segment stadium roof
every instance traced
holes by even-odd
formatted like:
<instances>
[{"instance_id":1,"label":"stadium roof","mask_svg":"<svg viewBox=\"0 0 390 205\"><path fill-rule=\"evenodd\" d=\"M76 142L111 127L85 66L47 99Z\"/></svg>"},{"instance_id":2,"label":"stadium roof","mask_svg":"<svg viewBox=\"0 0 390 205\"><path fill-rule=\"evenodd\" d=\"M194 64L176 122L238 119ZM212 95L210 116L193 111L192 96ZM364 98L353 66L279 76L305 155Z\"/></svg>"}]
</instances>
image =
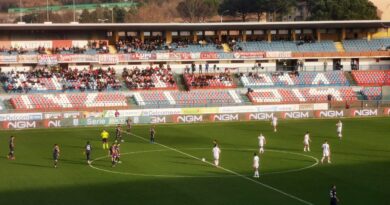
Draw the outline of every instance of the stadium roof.
<instances>
[{"instance_id":1,"label":"stadium roof","mask_svg":"<svg viewBox=\"0 0 390 205\"><path fill-rule=\"evenodd\" d=\"M357 29L362 28L386 28L390 27L390 21L372 20L359 20L357 21L312 21L290 22L237 22L215 23L86 23L88 24L80 23L67 23L33 24L0 24L0 30L120 30L124 31L125 30L158 31L173 30L171 31L182 30L194 31L201 30L251 30L274 29L312 29L321 28L326 29L349 28Z\"/></svg>"}]
</instances>

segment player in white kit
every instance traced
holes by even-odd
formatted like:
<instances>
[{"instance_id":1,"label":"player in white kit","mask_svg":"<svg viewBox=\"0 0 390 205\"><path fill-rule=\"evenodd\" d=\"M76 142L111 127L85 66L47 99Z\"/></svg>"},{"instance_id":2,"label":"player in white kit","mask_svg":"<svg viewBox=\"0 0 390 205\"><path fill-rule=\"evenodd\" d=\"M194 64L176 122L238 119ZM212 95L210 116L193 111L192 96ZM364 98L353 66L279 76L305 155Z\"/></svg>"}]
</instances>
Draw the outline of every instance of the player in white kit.
<instances>
[{"instance_id":1,"label":"player in white kit","mask_svg":"<svg viewBox=\"0 0 390 205\"><path fill-rule=\"evenodd\" d=\"M260 134L260 136L258 136L259 144L259 154L265 153L264 152L264 145L266 144L266 140L264 136L262 135L264 134Z\"/></svg>"},{"instance_id":2,"label":"player in white kit","mask_svg":"<svg viewBox=\"0 0 390 205\"><path fill-rule=\"evenodd\" d=\"M221 151L217 144L215 144L213 150L212 149L214 160L214 162L215 166L219 166L219 160Z\"/></svg>"},{"instance_id":3,"label":"player in white kit","mask_svg":"<svg viewBox=\"0 0 390 205\"><path fill-rule=\"evenodd\" d=\"M274 132L277 132L277 130L278 118L274 116L273 118L272 116L272 125L274 128Z\"/></svg>"},{"instance_id":4,"label":"player in white kit","mask_svg":"<svg viewBox=\"0 0 390 205\"><path fill-rule=\"evenodd\" d=\"M330 147L326 139L324 143L322 146L323 152L323 156L321 160L321 162L322 164L324 160L327 159L327 162L330 163L331 163L330 158Z\"/></svg>"},{"instance_id":5,"label":"player in white kit","mask_svg":"<svg viewBox=\"0 0 390 205\"><path fill-rule=\"evenodd\" d=\"M340 119L336 125L337 129L337 133L340 140L342 137L342 130L343 124Z\"/></svg>"},{"instance_id":6,"label":"player in white kit","mask_svg":"<svg viewBox=\"0 0 390 205\"><path fill-rule=\"evenodd\" d=\"M307 131L305 135L304 136L304 142L303 140L304 146L304 152L310 152L310 143L311 141L309 132Z\"/></svg>"},{"instance_id":7,"label":"player in white kit","mask_svg":"<svg viewBox=\"0 0 390 205\"><path fill-rule=\"evenodd\" d=\"M253 162L254 174L254 178L259 178L259 165L260 161L259 163L260 159L259 157L255 152L254 155Z\"/></svg>"}]
</instances>

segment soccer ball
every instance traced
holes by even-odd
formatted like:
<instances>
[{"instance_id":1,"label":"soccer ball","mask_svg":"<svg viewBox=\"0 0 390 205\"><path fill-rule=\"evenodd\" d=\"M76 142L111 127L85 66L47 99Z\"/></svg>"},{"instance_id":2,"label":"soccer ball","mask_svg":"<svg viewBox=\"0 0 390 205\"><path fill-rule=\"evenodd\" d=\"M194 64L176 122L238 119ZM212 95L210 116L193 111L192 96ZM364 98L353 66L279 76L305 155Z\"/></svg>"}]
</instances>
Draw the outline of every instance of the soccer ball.
<instances>
[{"instance_id":1,"label":"soccer ball","mask_svg":"<svg viewBox=\"0 0 390 205\"><path fill-rule=\"evenodd\" d=\"M202 161L205 162L206 161L205 158L202 158Z\"/></svg>"}]
</instances>

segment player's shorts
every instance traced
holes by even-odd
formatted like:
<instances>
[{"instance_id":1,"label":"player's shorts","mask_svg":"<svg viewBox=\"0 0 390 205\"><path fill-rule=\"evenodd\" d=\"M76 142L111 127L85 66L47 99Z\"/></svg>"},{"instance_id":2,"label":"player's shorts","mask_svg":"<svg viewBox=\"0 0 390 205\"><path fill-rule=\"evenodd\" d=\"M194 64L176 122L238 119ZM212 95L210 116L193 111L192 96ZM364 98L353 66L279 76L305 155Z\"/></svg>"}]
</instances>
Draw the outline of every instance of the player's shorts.
<instances>
[{"instance_id":1,"label":"player's shorts","mask_svg":"<svg viewBox=\"0 0 390 205\"><path fill-rule=\"evenodd\" d=\"M90 160L90 152L86 152L86 156L87 160Z\"/></svg>"},{"instance_id":2,"label":"player's shorts","mask_svg":"<svg viewBox=\"0 0 390 205\"><path fill-rule=\"evenodd\" d=\"M309 145L309 141L306 141L305 139L304 144L305 145Z\"/></svg>"},{"instance_id":3,"label":"player's shorts","mask_svg":"<svg viewBox=\"0 0 390 205\"><path fill-rule=\"evenodd\" d=\"M255 164L254 163L253 168L258 169L259 168L259 164Z\"/></svg>"},{"instance_id":4,"label":"player's shorts","mask_svg":"<svg viewBox=\"0 0 390 205\"><path fill-rule=\"evenodd\" d=\"M14 152L14 148L15 150L14 146L11 146L10 144L9 148L10 152Z\"/></svg>"},{"instance_id":5,"label":"player's shorts","mask_svg":"<svg viewBox=\"0 0 390 205\"><path fill-rule=\"evenodd\" d=\"M59 156L57 155L59 154L53 154L53 160L57 161Z\"/></svg>"},{"instance_id":6,"label":"player's shorts","mask_svg":"<svg viewBox=\"0 0 390 205\"><path fill-rule=\"evenodd\" d=\"M260 144L259 147L262 148L264 147L264 144Z\"/></svg>"},{"instance_id":7,"label":"player's shorts","mask_svg":"<svg viewBox=\"0 0 390 205\"><path fill-rule=\"evenodd\" d=\"M219 160L219 155L214 155L214 159L217 160Z\"/></svg>"},{"instance_id":8,"label":"player's shorts","mask_svg":"<svg viewBox=\"0 0 390 205\"><path fill-rule=\"evenodd\" d=\"M273 126L277 126L277 123L272 123Z\"/></svg>"},{"instance_id":9,"label":"player's shorts","mask_svg":"<svg viewBox=\"0 0 390 205\"><path fill-rule=\"evenodd\" d=\"M339 127L337 130L338 133L341 133L342 131L341 127L340 129Z\"/></svg>"},{"instance_id":10,"label":"player's shorts","mask_svg":"<svg viewBox=\"0 0 390 205\"><path fill-rule=\"evenodd\" d=\"M102 141L103 143L107 143L107 138L103 138Z\"/></svg>"},{"instance_id":11,"label":"player's shorts","mask_svg":"<svg viewBox=\"0 0 390 205\"><path fill-rule=\"evenodd\" d=\"M115 154L110 157L113 159L115 159L119 156Z\"/></svg>"},{"instance_id":12,"label":"player's shorts","mask_svg":"<svg viewBox=\"0 0 390 205\"><path fill-rule=\"evenodd\" d=\"M329 157L330 153L327 151L325 152L323 152L323 156L325 157Z\"/></svg>"}]
</instances>

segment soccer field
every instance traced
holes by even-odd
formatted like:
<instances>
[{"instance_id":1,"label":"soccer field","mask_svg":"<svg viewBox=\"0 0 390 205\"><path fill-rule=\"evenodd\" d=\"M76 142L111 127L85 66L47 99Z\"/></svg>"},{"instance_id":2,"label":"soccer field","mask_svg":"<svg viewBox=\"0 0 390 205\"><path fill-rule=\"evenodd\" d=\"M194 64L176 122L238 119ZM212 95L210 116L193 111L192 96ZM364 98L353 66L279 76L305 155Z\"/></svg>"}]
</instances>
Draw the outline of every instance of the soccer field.
<instances>
[{"instance_id":1,"label":"soccer field","mask_svg":"<svg viewBox=\"0 0 390 205\"><path fill-rule=\"evenodd\" d=\"M390 200L388 196L390 183L390 118L370 118L368 119L343 119L343 140L338 140L336 132L336 120L299 120L279 121L278 133L274 133L269 122L243 122L204 124L156 125L156 144L149 144L148 139L150 126L133 126L133 135L124 134L125 142L121 145L122 163L113 168L106 150L102 150L100 135L102 128L42 129L0 132L0 204L82 204L86 205L113 204L273 204L286 204L329 204L329 191L332 184L336 184L340 204L390 204ZM265 135L267 142L264 153L261 157L260 179L254 179L252 167L253 153L258 150L258 136L261 132ZM332 164L322 164L318 162L322 156L321 144L328 139L332 154ZM220 163L221 167L212 166L212 142L216 138L222 151ZM6 160L8 139L10 135L16 136L16 161ZM83 154L85 142L89 140L93 147L92 157L94 160L91 166L87 165ZM59 144L61 149L59 168L55 169L52 164L52 148L55 143ZM311 152L303 152L303 137L307 129L311 134ZM108 128L111 143L114 136L114 128ZM207 162L201 162L204 157Z\"/></svg>"}]
</instances>

